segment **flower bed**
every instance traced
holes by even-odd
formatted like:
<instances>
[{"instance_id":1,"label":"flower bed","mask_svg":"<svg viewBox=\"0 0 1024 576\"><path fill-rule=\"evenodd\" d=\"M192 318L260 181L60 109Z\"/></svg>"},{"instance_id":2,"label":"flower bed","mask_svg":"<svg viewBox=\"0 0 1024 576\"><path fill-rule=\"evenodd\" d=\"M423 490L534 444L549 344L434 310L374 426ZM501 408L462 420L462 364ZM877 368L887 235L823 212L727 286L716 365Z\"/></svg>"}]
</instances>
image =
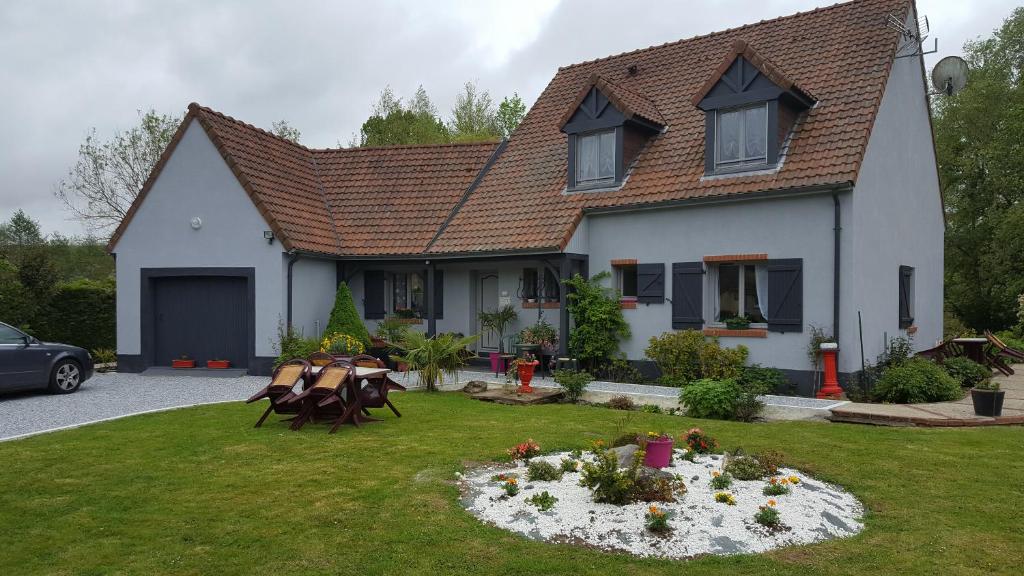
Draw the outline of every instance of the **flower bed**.
<instances>
[{"instance_id":1,"label":"flower bed","mask_svg":"<svg viewBox=\"0 0 1024 576\"><path fill-rule=\"evenodd\" d=\"M531 463L545 462L562 471L560 480L529 480L529 470L524 462L490 466L470 471L460 479L465 509L483 521L537 540L573 544L638 555L683 559L705 554L733 554L762 552L784 546L803 544L854 535L862 529L863 506L851 495L838 487L818 481L790 468L778 468L774 477L756 480L733 480L726 489L712 487L712 478L722 474L723 456L689 454L677 448L672 463L658 473L686 484L674 492L676 502L634 502L623 505L596 503L591 490L580 485L582 463L596 461L595 453L557 453L532 458ZM767 497L765 489L784 480L789 492ZM518 478L516 494L509 496L504 478ZM567 460L580 460L578 471L565 464ZM536 504L538 498L551 505L546 510ZM660 525L662 513L668 528Z\"/></svg>"}]
</instances>

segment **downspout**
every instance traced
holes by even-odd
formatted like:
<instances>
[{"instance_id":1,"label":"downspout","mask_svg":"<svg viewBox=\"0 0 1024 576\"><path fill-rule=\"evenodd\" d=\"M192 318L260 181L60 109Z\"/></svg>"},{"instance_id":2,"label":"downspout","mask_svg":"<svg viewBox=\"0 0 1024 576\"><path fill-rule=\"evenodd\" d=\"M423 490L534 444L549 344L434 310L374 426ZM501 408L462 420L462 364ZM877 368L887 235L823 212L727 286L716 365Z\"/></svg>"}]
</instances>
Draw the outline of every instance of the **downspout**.
<instances>
[{"instance_id":1,"label":"downspout","mask_svg":"<svg viewBox=\"0 0 1024 576\"><path fill-rule=\"evenodd\" d=\"M833 336L836 342L838 342L839 336L840 310L840 280L841 262L840 258L841 224L841 209L838 192L833 192L832 196L834 203L834 260L833 283Z\"/></svg>"},{"instance_id":2,"label":"downspout","mask_svg":"<svg viewBox=\"0 0 1024 576\"><path fill-rule=\"evenodd\" d=\"M286 325L290 330L292 326L293 310L292 302L293 286L293 265L299 260L300 256L297 252L290 252L287 266L286 309Z\"/></svg>"}]
</instances>

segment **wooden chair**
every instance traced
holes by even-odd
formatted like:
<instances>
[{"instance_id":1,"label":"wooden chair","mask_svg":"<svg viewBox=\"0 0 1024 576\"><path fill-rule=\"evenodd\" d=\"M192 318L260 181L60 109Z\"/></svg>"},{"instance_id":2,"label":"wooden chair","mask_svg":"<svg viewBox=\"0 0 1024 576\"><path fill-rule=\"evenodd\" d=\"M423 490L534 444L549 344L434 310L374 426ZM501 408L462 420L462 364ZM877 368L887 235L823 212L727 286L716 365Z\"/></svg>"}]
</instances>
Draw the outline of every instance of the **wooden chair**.
<instances>
[{"instance_id":1,"label":"wooden chair","mask_svg":"<svg viewBox=\"0 0 1024 576\"><path fill-rule=\"evenodd\" d=\"M1007 346L997 337L987 330L983 333L988 341L988 345L985 350L985 357L988 363L1007 376L1013 375L1015 372L1009 362L1017 362L1024 361L1024 353L1021 352Z\"/></svg>"},{"instance_id":2,"label":"wooden chair","mask_svg":"<svg viewBox=\"0 0 1024 576\"><path fill-rule=\"evenodd\" d=\"M387 407L398 417L402 416L388 398L388 392L392 390L406 390L406 388L390 379L386 373L374 378L367 378L367 386L361 388L358 393L361 410L364 414L369 415L367 408L380 408ZM375 368L387 368L383 360L364 354L353 357L352 362L356 367Z\"/></svg>"},{"instance_id":3,"label":"wooden chair","mask_svg":"<svg viewBox=\"0 0 1024 576\"><path fill-rule=\"evenodd\" d=\"M930 359L941 364L945 359L960 356L964 356L964 351L962 347L951 339L944 341L929 349L918 352L916 355Z\"/></svg>"},{"instance_id":4,"label":"wooden chair","mask_svg":"<svg viewBox=\"0 0 1024 576\"><path fill-rule=\"evenodd\" d=\"M337 417L345 412L346 407L349 403L343 394L344 390L351 389L354 382L354 370L352 365L347 362L335 361L320 368L310 387L288 401L300 407L299 411L291 426L291 430L299 430L307 421L328 420Z\"/></svg>"},{"instance_id":5,"label":"wooden chair","mask_svg":"<svg viewBox=\"0 0 1024 576\"><path fill-rule=\"evenodd\" d=\"M1000 354L1017 362L1024 362L1024 351L1019 350L1008 346L999 338L990 331L986 330L984 334L991 344L998 350Z\"/></svg>"},{"instance_id":6,"label":"wooden chair","mask_svg":"<svg viewBox=\"0 0 1024 576\"><path fill-rule=\"evenodd\" d=\"M306 360L298 359L293 359L278 366L273 373L270 384L248 399L247 404L266 398L270 400L270 404L266 410L254 426L259 428L272 411L280 414L295 415L299 413L298 406L293 404L289 401L296 396L294 389L295 385L301 382L305 383L309 374L310 365Z\"/></svg>"},{"instance_id":7,"label":"wooden chair","mask_svg":"<svg viewBox=\"0 0 1024 576\"><path fill-rule=\"evenodd\" d=\"M310 365L320 367L326 366L336 361L334 357L326 352L318 351L309 355L308 358Z\"/></svg>"}]
</instances>

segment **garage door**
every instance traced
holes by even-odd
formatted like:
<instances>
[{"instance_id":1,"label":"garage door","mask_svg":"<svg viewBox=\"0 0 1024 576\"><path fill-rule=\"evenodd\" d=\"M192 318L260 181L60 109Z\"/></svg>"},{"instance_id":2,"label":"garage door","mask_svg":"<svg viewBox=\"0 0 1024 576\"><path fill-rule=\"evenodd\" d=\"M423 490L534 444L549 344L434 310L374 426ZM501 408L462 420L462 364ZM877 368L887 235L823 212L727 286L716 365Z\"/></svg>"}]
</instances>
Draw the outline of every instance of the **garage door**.
<instances>
[{"instance_id":1,"label":"garage door","mask_svg":"<svg viewBox=\"0 0 1024 576\"><path fill-rule=\"evenodd\" d=\"M247 290L248 279L244 277L223 277L190 276L186 277L152 277L153 315L153 365L168 366L172 360L185 355L196 360L198 366L204 366L206 361L212 359L228 359L233 367L247 368L250 335Z\"/></svg>"}]
</instances>

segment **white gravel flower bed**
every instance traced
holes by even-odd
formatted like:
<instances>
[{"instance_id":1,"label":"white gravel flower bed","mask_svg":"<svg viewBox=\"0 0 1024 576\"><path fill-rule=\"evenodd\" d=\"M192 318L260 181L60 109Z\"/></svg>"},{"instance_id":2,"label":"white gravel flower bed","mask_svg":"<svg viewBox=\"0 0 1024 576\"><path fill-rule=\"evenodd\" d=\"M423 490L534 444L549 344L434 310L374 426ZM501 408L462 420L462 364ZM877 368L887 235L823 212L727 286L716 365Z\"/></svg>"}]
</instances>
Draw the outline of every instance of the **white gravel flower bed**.
<instances>
[{"instance_id":1,"label":"white gravel flower bed","mask_svg":"<svg viewBox=\"0 0 1024 576\"><path fill-rule=\"evenodd\" d=\"M461 479L463 504L470 513L487 523L540 540L590 546L609 551L622 551L637 555L684 559L706 554L758 553L785 546L810 543L853 535L862 530L863 506L849 493L836 486L815 480L796 470L781 468L777 477L796 476L801 480L785 495L768 497L762 493L767 481L734 481L727 491L735 497L736 504L732 506L714 501L715 490L709 486L713 471L720 471L724 459L717 455L697 456L694 462L683 460L683 451L675 450L674 464L662 470L682 476L688 490L674 503L637 503L621 506L593 502L590 490L579 485L580 472L565 473L560 481L528 481L526 464L505 464L470 470ZM672 530L664 535L653 534L645 528L645 515L652 504L667 512ZM753 518L760 506L765 506L770 498L775 500L782 526L774 531L756 523ZM500 482L491 478L501 473L518 475L520 490L517 495L507 498ZM544 491L559 499L551 510L543 512L527 502L528 498ZM536 457L558 467L568 452Z\"/></svg>"}]
</instances>

